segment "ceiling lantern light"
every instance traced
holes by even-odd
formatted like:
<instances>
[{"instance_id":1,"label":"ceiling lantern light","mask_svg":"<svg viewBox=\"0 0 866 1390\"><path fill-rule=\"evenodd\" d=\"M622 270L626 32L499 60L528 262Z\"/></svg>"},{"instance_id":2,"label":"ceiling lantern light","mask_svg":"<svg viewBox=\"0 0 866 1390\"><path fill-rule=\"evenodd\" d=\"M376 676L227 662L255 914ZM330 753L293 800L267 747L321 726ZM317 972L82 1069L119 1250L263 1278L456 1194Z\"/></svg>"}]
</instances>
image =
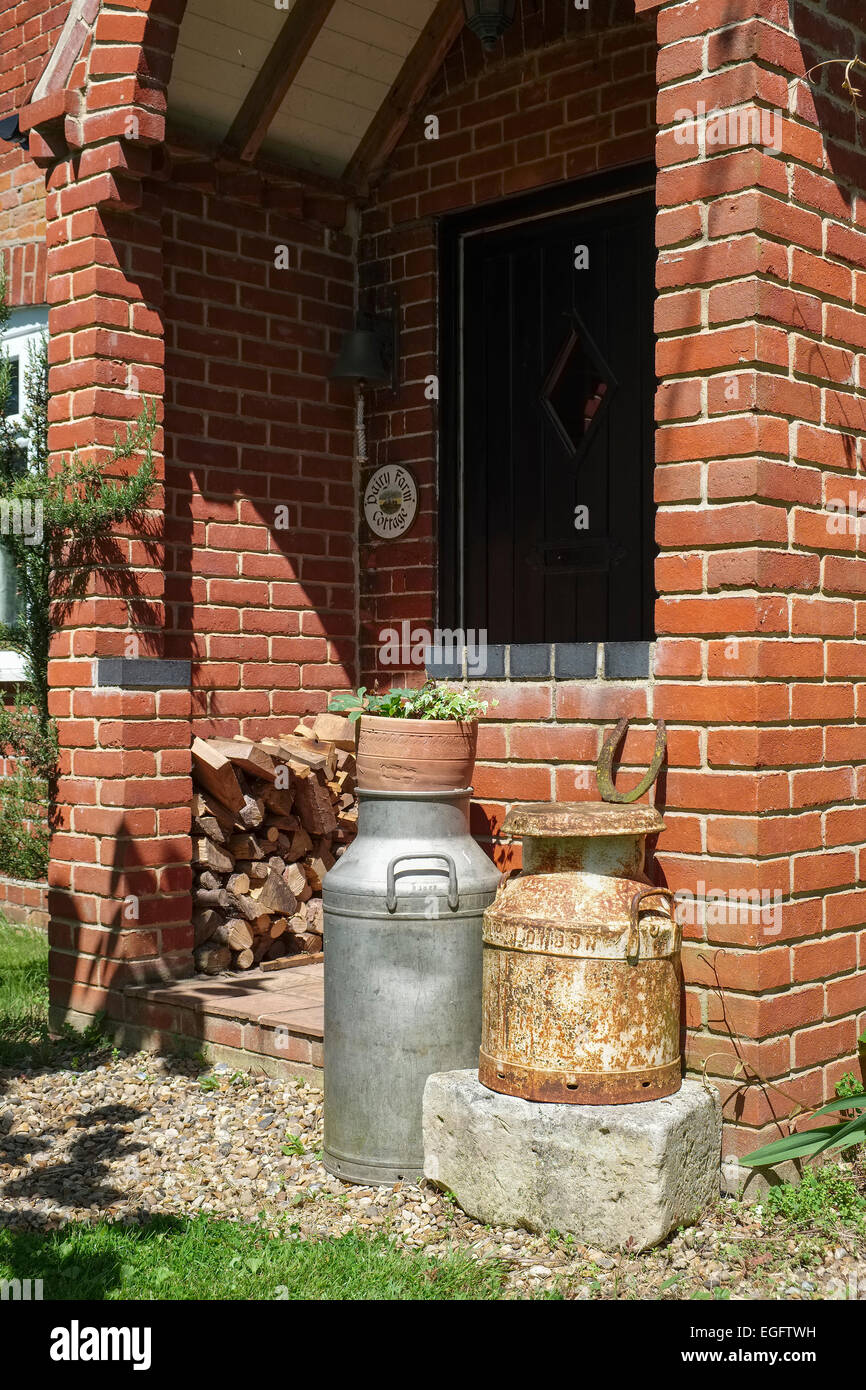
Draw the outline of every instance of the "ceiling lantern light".
<instances>
[{"instance_id":1,"label":"ceiling lantern light","mask_svg":"<svg viewBox=\"0 0 866 1390\"><path fill-rule=\"evenodd\" d=\"M517 0L464 0L467 26L477 35L486 51L491 51L514 21Z\"/></svg>"}]
</instances>

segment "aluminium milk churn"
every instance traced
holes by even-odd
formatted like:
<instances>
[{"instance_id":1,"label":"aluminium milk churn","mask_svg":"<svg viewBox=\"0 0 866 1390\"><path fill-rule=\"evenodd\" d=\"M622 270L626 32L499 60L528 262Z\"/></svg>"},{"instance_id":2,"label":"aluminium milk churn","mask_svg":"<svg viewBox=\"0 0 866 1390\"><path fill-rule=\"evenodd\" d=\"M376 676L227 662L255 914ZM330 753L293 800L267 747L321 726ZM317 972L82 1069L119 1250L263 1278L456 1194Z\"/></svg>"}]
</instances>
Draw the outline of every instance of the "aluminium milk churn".
<instances>
[{"instance_id":1,"label":"aluminium milk churn","mask_svg":"<svg viewBox=\"0 0 866 1390\"><path fill-rule=\"evenodd\" d=\"M324 879L325 985L324 1067L325 1071L325 1168L344 1180L373 1185L418 1179L423 1172L422 1095L429 1074L476 1066L481 1030L482 915L500 883L500 873L469 833L470 789L438 792L359 790L359 829L355 841Z\"/></svg>"},{"instance_id":2,"label":"aluminium milk churn","mask_svg":"<svg viewBox=\"0 0 866 1390\"><path fill-rule=\"evenodd\" d=\"M526 806L510 811L503 829L523 838L524 872L504 885L484 917L483 1026L479 1080L490 1089L536 1101L589 1104L613 1104L658 1099L681 1089L679 963L681 940L670 891L651 886L643 870L645 836L665 829L661 815L650 806L577 803Z\"/></svg>"}]
</instances>

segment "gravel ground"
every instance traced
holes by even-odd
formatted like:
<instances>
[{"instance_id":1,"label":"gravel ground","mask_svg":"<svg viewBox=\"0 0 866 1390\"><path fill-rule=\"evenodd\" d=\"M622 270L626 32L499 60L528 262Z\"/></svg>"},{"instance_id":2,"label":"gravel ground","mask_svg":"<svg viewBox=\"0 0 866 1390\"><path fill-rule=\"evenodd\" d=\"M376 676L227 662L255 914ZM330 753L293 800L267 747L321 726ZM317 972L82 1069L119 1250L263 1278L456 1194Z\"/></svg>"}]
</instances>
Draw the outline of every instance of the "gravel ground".
<instances>
[{"instance_id":1,"label":"gravel ground","mask_svg":"<svg viewBox=\"0 0 866 1390\"><path fill-rule=\"evenodd\" d=\"M429 1247L433 1253L456 1246L499 1261L507 1268L507 1289L514 1296L558 1292L575 1299L663 1298L814 1299L866 1297L866 1239L840 1231L832 1240L790 1229L757 1207L725 1201L701 1223L653 1252L606 1254L557 1236L480 1226L429 1184L364 1189L345 1184L327 1174L319 1160L322 1143L322 1093L311 1083L234 1074L225 1066L202 1073L199 1065L184 1060L116 1054L103 1063L23 1073L0 1070L0 1226L50 1230L71 1219L140 1221L157 1214L183 1216L198 1212L265 1223L308 1239L340 1235L354 1228L385 1232L406 1248Z\"/></svg>"}]
</instances>

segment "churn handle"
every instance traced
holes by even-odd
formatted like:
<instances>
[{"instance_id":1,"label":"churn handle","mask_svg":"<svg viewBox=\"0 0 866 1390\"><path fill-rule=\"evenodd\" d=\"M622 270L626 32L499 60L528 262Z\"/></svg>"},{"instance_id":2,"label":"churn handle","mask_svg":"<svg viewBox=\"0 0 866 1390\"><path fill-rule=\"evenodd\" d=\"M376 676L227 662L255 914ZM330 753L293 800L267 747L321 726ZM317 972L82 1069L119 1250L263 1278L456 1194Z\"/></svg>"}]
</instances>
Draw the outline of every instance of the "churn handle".
<instances>
[{"instance_id":1,"label":"churn handle","mask_svg":"<svg viewBox=\"0 0 866 1390\"><path fill-rule=\"evenodd\" d=\"M639 933L639 917L640 905L645 899L655 896L663 896L669 898L671 903L671 915L672 921L676 922L674 907L676 899L673 891L662 887L649 887L636 893L631 902L629 935L626 955L630 958L636 958L639 953L640 942Z\"/></svg>"},{"instance_id":2,"label":"churn handle","mask_svg":"<svg viewBox=\"0 0 866 1390\"><path fill-rule=\"evenodd\" d=\"M395 856L390 862L387 869L387 888L386 905L389 913L395 913L397 906L396 877L395 869L398 863L405 860L444 860L448 866L448 903L452 911L457 911L459 903L456 866L452 857L445 853L434 853L408 853Z\"/></svg>"}]
</instances>

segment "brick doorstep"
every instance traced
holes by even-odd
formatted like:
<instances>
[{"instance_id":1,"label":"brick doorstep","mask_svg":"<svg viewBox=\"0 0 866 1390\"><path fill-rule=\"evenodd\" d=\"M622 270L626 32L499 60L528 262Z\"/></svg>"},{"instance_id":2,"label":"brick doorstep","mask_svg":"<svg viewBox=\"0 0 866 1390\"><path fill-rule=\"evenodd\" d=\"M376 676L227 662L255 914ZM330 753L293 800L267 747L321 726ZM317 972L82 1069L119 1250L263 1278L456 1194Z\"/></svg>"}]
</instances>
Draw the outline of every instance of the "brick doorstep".
<instances>
[{"instance_id":1,"label":"brick doorstep","mask_svg":"<svg viewBox=\"0 0 866 1390\"><path fill-rule=\"evenodd\" d=\"M284 1064L286 1075L294 1075L298 1063L316 1067L322 1066L324 968L321 963L284 972L251 971L242 978L182 979L168 984L133 986L125 991L125 1024L148 1035L147 1050L162 1050L197 1039L213 1048L228 1048L244 1055L249 1065L255 1066L257 1057L267 1061L271 1070L274 1064Z\"/></svg>"}]
</instances>

